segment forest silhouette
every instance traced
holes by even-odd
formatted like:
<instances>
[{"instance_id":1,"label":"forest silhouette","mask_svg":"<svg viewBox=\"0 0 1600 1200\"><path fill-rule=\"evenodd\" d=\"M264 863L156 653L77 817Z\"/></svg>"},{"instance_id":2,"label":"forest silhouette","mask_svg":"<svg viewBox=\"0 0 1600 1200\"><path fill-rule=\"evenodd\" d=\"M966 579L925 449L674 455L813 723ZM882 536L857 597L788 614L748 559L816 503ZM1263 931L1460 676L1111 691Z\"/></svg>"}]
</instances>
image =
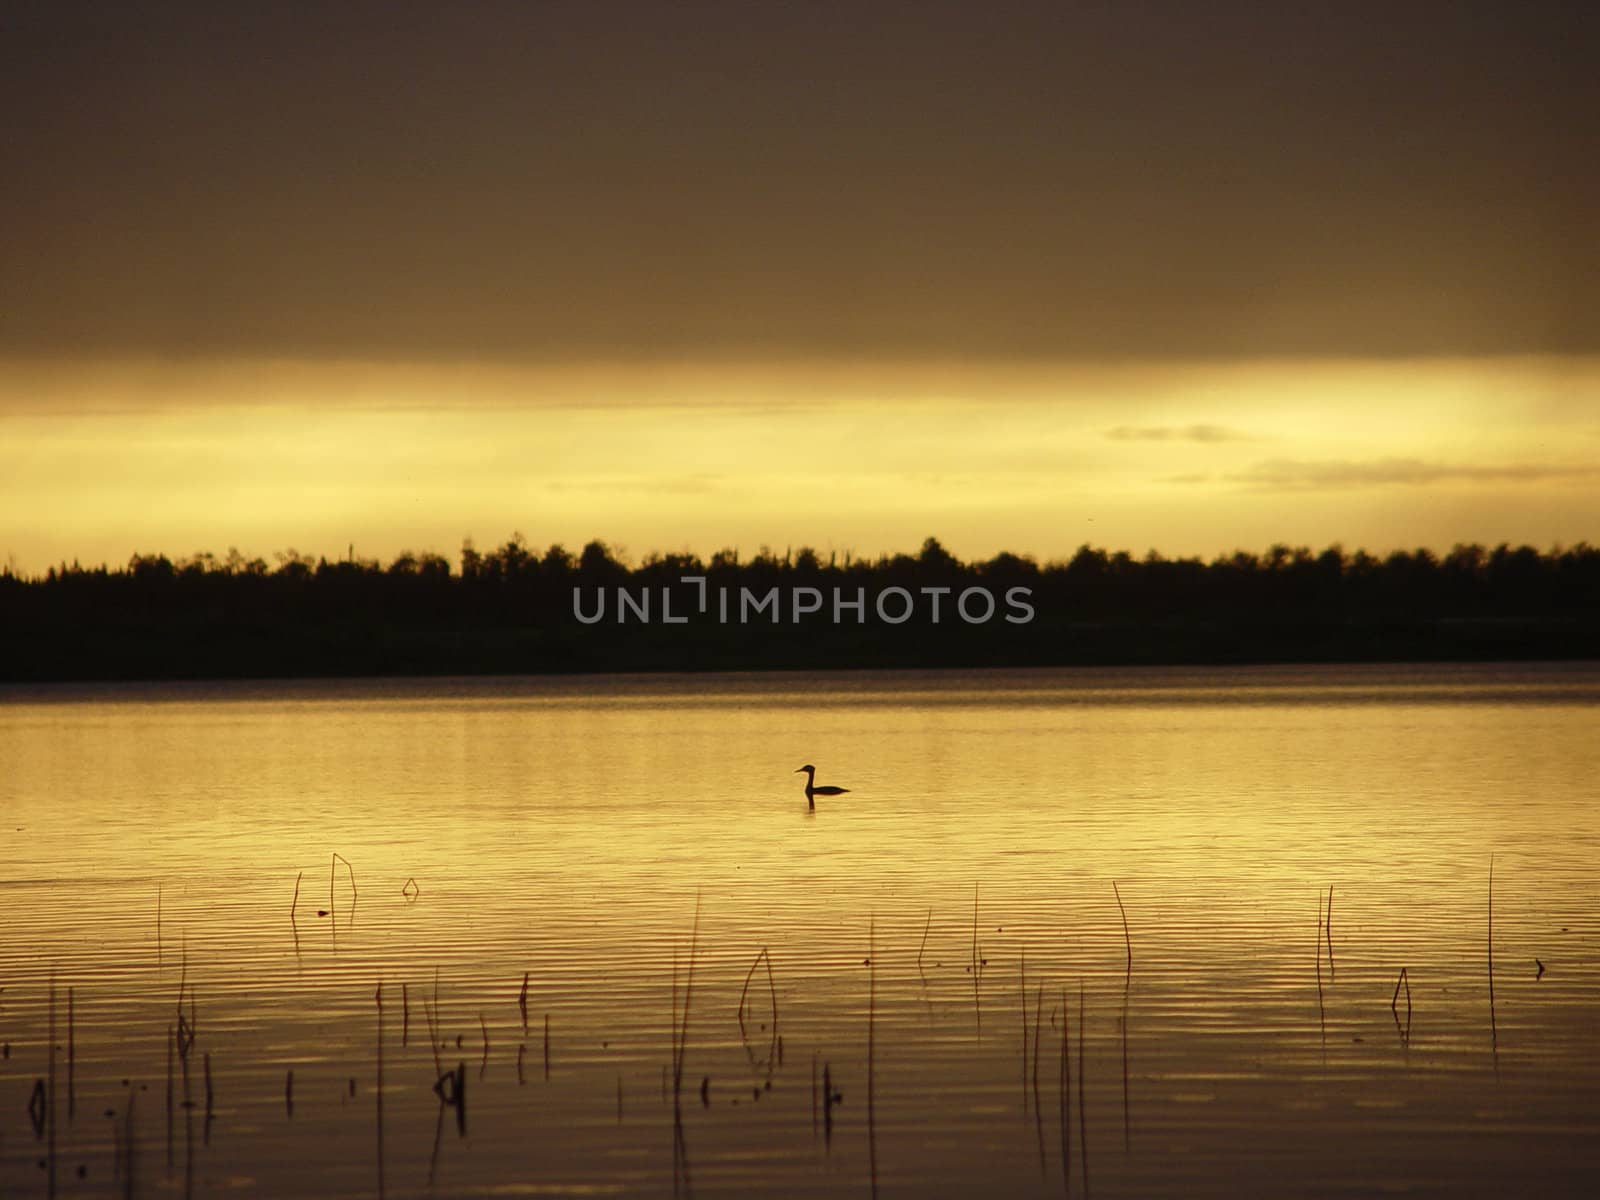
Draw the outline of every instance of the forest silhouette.
<instances>
[{"instance_id":1,"label":"forest silhouette","mask_svg":"<svg viewBox=\"0 0 1600 1200\"><path fill-rule=\"evenodd\" d=\"M436 553L403 553L387 564L351 554L337 561L281 551L273 564L232 551L180 559L138 553L123 567L62 565L33 577L0 572L0 678L16 681L700 670L1600 658L1600 549L1458 545L1442 556L1426 549L1384 555L1275 545L1264 554L1240 552L1208 561L1080 547L1070 558L1045 562L1005 552L985 561L961 562L932 537L917 552L864 559L803 548L782 553L651 554L632 567L599 540L574 553L557 544L537 551L519 534L486 553L464 543L456 565ZM694 612L683 576L704 576L709 593L807 588L867 597L864 620L830 621L828 607L806 621L727 621ZM891 588L985 588L998 598L1013 588L1029 588L1032 621L967 624L947 607L936 625L925 604L901 625L876 619L871 597ZM595 596L618 589L674 589L684 624L618 620L615 604L593 625L574 618L574 588L592 611Z\"/></svg>"}]
</instances>

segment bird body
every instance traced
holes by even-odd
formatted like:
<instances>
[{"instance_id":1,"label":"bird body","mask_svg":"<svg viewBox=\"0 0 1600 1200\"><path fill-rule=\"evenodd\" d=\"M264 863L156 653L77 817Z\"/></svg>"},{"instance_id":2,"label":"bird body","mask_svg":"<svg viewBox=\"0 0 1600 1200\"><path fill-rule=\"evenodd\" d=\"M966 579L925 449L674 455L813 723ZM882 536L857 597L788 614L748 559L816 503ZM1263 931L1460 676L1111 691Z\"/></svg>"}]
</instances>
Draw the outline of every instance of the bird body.
<instances>
[{"instance_id":1,"label":"bird body","mask_svg":"<svg viewBox=\"0 0 1600 1200\"><path fill-rule=\"evenodd\" d=\"M816 786L814 781L815 769L814 765L808 764L797 769L795 773L804 773L808 776L805 791L808 801L808 806L814 810L814 797L818 795L833 796L847 793L850 789L830 785Z\"/></svg>"}]
</instances>

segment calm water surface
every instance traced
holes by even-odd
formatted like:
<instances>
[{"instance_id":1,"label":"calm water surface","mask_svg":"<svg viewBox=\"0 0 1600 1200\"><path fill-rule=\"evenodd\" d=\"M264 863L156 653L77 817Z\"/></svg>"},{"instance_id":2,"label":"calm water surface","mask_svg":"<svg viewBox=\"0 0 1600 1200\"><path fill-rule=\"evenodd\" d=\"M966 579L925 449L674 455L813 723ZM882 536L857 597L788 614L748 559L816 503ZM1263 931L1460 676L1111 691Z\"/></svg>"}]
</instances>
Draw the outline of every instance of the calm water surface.
<instances>
[{"instance_id":1,"label":"calm water surface","mask_svg":"<svg viewBox=\"0 0 1600 1200\"><path fill-rule=\"evenodd\" d=\"M1600 1183L1600 669L1600 665L478 680L9 689L0 702L0 1195L900 1195L1593 1195ZM797 765L853 790L807 809ZM680 1090L672 1099L673 1028L687 995ZM442 1104L435 1080L459 1069L461 1104ZM1490 854L1493 858L1493 1005L1489 966Z\"/></svg>"}]
</instances>

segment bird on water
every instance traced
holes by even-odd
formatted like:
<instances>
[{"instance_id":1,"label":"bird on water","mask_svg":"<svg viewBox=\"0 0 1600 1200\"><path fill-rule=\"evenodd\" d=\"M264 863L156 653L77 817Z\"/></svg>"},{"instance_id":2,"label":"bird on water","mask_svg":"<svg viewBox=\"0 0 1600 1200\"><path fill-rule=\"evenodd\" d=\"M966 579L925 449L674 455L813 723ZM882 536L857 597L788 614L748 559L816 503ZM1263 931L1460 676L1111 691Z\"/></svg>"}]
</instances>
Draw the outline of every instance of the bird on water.
<instances>
[{"instance_id":1,"label":"bird on water","mask_svg":"<svg viewBox=\"0 0 1600 1200\"><path fill-rule=\"evenodd\" d=\"M825 795L829 796L847 793L850 789L830 785L816 786L814 778L816 769L811 763L797 769L794 773L805 773L807 777L807 783L805 789L809 807L814 809L814 796L819 795Z\"/></svg>"}]
</instances>

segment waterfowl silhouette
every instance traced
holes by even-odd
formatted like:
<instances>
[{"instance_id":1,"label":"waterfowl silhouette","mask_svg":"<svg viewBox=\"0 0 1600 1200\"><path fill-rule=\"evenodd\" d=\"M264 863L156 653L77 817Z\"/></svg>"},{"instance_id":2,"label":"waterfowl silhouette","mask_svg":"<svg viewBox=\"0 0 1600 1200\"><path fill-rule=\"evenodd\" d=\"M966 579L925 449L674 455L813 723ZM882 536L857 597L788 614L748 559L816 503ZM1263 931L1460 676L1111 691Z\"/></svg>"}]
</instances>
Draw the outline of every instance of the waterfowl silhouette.
<instances>
[{"instance_id":1,"label":"waterfowl silhouette","mask_svg":"<svg viewBox=\"0 0 1600 1200\"><path fill-rule=\"evenodd\" d=\"M797 769L795 773L807 773L807 782L805 791L808 801L808 806L814 810L814 796L819 795L838 795L847 793L850 789L829 785L815 786L814 777L816 768L811 763Z\"/></svg>"}]
</instances>

